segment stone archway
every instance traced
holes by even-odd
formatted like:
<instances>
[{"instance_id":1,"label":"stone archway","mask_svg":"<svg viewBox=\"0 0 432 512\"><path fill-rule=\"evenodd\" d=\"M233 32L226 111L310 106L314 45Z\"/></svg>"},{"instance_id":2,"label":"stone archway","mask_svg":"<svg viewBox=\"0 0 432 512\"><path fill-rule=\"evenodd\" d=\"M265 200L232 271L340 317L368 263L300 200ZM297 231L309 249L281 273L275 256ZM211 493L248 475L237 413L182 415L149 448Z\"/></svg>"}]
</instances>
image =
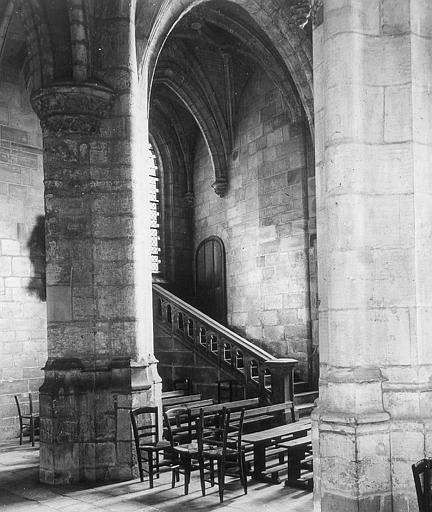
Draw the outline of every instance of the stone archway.
<instances>
[{"instance_id":1,"label":"stone archway","mask_svg":"<svg viewBox=\"0 0 432 512\"><path fill-rule=\"evenodd\" d=\"M312 44L304 32L296 25L293 6L289 4L283 7L275 0L237 0L224 3L239 6L244 10L269 38L278 54L279 54L292 78L301 100L302 106L308 120L312 137L314 132L312 65ZM150 91L159 55L168 35L181 18L195 7L209 2L212 0L186 0L180 3L164 2L157 15L145 49L138 57L138 69L142 82L146 84L148 93ZM305 2L307 11L308 2Z\"/></svg>"}]
</instances>

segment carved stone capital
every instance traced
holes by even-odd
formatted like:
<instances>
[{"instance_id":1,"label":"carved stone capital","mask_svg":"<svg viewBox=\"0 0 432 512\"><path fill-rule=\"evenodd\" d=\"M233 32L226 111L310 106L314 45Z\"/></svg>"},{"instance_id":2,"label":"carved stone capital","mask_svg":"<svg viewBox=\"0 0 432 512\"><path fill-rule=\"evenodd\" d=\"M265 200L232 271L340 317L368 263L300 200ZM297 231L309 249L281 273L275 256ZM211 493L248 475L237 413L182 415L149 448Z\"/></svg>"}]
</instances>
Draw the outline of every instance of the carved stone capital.
<instances>
[{"instance_id":1,"label":"carved stone capital","mask_svg":"<svg viewBox=\"0 0 432 512\"><path fill-rule=\"evenodd\" d=\"M313 2L310 15L312 19L314 27L318 27L319 26L323 23L324 19L324 0L313 0Z\"/></svg>"},{"instance_id":2,"label":"carved stone capital","mask_svg":"<svg viewBox=\"0 0 432 512\"><path fill-rule=\"evenodd\" d=\"M228 183L226 178L224 177L220 177L216 179L216 180L212 185L213 189L214 188L215 192L218 196L223 197L225 196L228 189Z\"/></svg>"},{"instance_id":3,"label":"carved stone capital","mask_svg":"<svg viewBox=\"0 0 432 512\"><path fill-rule=\"evenodd\" d=\"M77 134L95 134L99 132L101 120L110 110L114 93L111 89L94 84L82 84L78 85L70 83L52 86L40 89L32 94L31 101L33 108L40 119L42 128L45 134L55 135L60 133Z\"/></svg>"},{"instance_id":4,"label":"carved stone capital","mask_svg":"<svg viewBox=\"0 0 432 512\"><path fill-rule=\"evenodd\" d=\"M292 23L298 27L303 28L308 22L311 12L311 5L310 0L293 0L292 4L289 8L290 14L290 19Z\"/></svg>"}]
</instances>

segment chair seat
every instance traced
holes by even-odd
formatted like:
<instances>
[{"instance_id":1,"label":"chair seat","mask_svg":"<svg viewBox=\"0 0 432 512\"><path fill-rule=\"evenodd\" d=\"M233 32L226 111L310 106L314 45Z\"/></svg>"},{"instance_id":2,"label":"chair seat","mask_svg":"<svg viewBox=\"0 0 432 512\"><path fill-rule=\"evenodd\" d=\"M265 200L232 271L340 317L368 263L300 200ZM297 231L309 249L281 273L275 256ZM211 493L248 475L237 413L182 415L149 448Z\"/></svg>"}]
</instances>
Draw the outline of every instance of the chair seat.
<instances>
[{"instance_id":1,"label":"chair seat","mask_svg":"<svg viewBox=\"0 0 432 512\"><path fill-rule=\"evenodd\" d=\"M163 449L168 448L170 447L170 443L167 441L163 440L155 443L151 443L142 445L139 445L140 450L150 451L154 451Z\"/></svg>"},{"instance_id":2,"label":"chair seat","mask_svg":"<svg viewBox=\"0 0 432 512\"><path fill-rule=\"evenodd\" d=\"M213 458L222 458L224 454L224 450L223 447L213 447L210 449L206 449L204 446L203 452L204 456L210 457ZM225 452L225 457L228 458L231 456L237 457L238 451L234 449L226 447Z\"/></svg>"},{"instance_id":3,"label":"chair seat","mask_svg":"<svg viewBox=\"0 0 432 512\"><path fill-rule=\"evenodd\" d=\"M198 453L198 445L196 441L190 442L192 443L178 445L174 447L174 451L181 455L193 455Z\"/></svg>"}]
</instances>

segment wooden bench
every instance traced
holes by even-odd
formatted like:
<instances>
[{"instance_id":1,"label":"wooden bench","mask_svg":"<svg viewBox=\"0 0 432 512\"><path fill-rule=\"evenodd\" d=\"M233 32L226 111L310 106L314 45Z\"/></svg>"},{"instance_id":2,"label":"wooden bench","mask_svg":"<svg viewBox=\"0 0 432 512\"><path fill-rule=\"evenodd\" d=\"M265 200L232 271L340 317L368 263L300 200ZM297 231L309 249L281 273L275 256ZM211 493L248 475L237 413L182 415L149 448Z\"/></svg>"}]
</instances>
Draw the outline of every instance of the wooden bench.
<instances>
[{"instance_id":1,"label":"wooden bench","mask_svg":"<svg viewBox=\"0 0 432 512\"><path fill-rule=\"evenodd\" d=\"M278 475L279 471L286 470L287 466L287 462L283 460L283 456L287 453L287 448L281 445L282 442L290 442L297 438L306 437L311 428L310 420L301 420L301 421L267 429L244 435L243 440L253 446L253 477L260 480L267 480L270 476L271 482L279 482ZM274 464L275 457L277 459L276 466ZM250 461L250 454L248 458Z\"/></svg>"},{"instance_id":2,"label":"wooden bench","mask_svg":"<svg viewBox=\"0 0 432 512\"><path fill-rule=\"evenodd\" d=\"M288 478L285 483L285 486L303 487L305 486L309 489L311 489L313 485L312 459L311 450L312 452L311 440L311 436L309 432L306 436L300 437L287 441L282 442L277 445L280 448L287 449L288 467Z\"/></svg>"},{"instance_id":3,"label":"wooden bench","mask_svg":"<svg viewBox=\"0 0 432 512\"><path fill-rule=\"evenodd\" d=\"M163 405L163 411L166 411L173 408L180 407L184 407L188 409L191 409L196 407L196 406L200 409L208 406L212 406L214 403L213 399L206 399L204 400L200 400L178 404L172 405Z\"/></svg>"},{"instance_id":4,"label":"wooden bench","mask_svg":"<svg viewBox=\"0 0 432 512\"><path fill-rule=\"evenodd\" d=\"M264 429L281 425L286 425L286 417L291 417L292 401L260 407L258 398L254 398L212 405L208 407L203 407L205 419L205 423L211 424L215 415L224 407L231 411L231 418L234 422L240 418L241 409L245 409L243 428L244 434L258 432ZM268 450L265 456L267 461L277 456L279 462L283 462L283 456L287 451L284 449L280 449L274 448L270 451ZM252 445L247 445L245 448L246 459L251 466L254 459L254 449ZM191 407L191 420L198 416L201 407Z\"/></svg>"},{"instance_id":5,"label":"wooden bench","mask_svg":"<svg viewBox=\"0 0 432 512\"><path fill-rule=\"evenodd\" d=\"M231 411L231 417L238 419L240 416L240 411L243 409L252 408L258 405L260 399L256 398L251 399L247 399L224 403L214 404L212 400L195 401L188 404L183 404L181 405L189 409L189 421L194 431L194 421L200 414L202 408L204 415L204 424L207 425L213 424L215 416L225 408Z\"/></svg>"},{"instance_id":6,"label":"wooden bench","mask_svg":"<svg viewBox=\"0 0 432 512\"><path fill-rule=\"evenodd\" d=\"M168 391L162 392L162 400L174 397L177 397L185 395L185 391L183 390L171 390L173 391Z\"/></svg>"},{"instance_id":7,"label":"wooden bench","mask_svg":"<svg viewBox=\"0 0 432 512\"><path fill-rule=\"evenodd\" d=\"M222 403L201 407L195 404L191 404L191 417L196 418L200 413L200 409L203 408L204 416L208 416L216 414L221 411L224 407L231 412L231 419L236 415L232 413L238 412L236 418L239 418L241 409L245 409L246 410L256 408L259 404L259 398L248 399L240 400L229 402Z\"/></svg>"},{"instance_id":8,"label":"wooden bench","mask_svg":"<svg viewBox=\"0 0 432 512\"><path fill-rule=\"evenodd\" d=\"M246 434L251 433L275 426L282 425L287 423L286 418L291 416L292 401L288 401L283 403L251 408L245 411L244 422L244 433ZM239 417L240 413L235 413L231 415L234 420Z\"/></svg>"},{"instance_id":9,"label":"wooden bench","mask_svg":"<svg viewBox=\"0 0 432 512\"><path fill-rule=\"evenodd\" d=\"M199 401L203 399L202 398L201 394L187 395L182 395L174 396L162 399L162 404L164 409L171 408L169 407L181 406L181 405L195 401Z\"/></svg>"}]
</instances>

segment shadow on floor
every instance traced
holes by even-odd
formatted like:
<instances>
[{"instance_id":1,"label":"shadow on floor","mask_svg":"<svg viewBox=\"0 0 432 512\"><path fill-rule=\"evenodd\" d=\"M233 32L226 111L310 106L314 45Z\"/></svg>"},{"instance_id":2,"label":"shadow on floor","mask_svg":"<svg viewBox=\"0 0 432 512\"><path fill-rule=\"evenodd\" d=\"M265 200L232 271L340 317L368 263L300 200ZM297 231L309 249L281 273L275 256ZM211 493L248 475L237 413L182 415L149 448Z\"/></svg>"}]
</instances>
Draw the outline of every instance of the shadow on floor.
<instances>
[{"instance_id":1,"label":"shadow on floor","mask_svg":"<svg viewBox=\"0 0 432 512\"><path fill-rule=\"evenodd\" d=\"M77 512L99 511L118 512L136 511L145 512L194 512L220 510L227 512L313 512L312 493L296 489L287 488L282 484L274 485L259 483L249 480L248 485L248 494L244 495L238 481L234 482L227 488L224 503L219 503L217 487L206 487L206 496L202 498L198 475L192 475L190 495L184 497L182 481L172 490L170 472L163 473L155 483L155 487L150 490L147 482L142 483L138 480L93 486L87 484L74 486L50 486L39 483L38 478L39 450L28 445L18 447L15 440L10 443L0 444L0 510L10 510L14 512L52 511Z\"/></svg>"}]
</instances>

